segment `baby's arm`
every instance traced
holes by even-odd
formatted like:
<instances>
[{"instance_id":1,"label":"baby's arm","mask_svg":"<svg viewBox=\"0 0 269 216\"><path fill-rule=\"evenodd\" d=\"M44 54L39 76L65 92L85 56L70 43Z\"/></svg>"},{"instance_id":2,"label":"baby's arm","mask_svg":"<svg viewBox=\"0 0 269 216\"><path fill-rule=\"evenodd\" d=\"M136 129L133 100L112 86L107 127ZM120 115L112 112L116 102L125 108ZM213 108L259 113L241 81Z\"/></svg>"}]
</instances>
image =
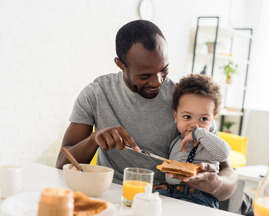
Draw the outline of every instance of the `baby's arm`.
<instances>
[{"instance_id":1,"label":"baby's arm","mask_svg":"<svg viewBox=\"0 0 269 216\"><path fill-rule=\"evenodd\" d=\"M228 159L231 149L231 148L228 143L216 135L215 135L203 128L195 128L194 130L193 128L192 135L193 139L199 141L203 146L213 157L216 161L222 162Z\"/></svg>"}]
</instances>

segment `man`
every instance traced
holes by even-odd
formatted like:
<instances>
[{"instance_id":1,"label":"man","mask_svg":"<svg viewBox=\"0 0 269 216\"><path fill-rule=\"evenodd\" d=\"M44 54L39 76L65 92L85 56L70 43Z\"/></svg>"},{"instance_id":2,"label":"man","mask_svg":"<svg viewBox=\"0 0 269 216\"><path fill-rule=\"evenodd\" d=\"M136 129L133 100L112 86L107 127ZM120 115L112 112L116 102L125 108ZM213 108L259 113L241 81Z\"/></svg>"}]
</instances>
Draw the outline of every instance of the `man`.
<instances>
[{"instance_id":1,"label":"man","mask_svg":"<svg viewBox=\"0 0 269 216\"><path fill-rule=\"evenodd\" d=\"M118 32L116 38L116 48L117 56L114 60L117 66L122 70L118 73L101 76L84 88L76 100L70 120L71 122L65 134L62 145L68 148L77 160L81 163L89 163L94 155L98 148L98 164L111 167L115 170L114 183L121 183L124 167L141 167L153 170L155 174L154 184L158 184L164 180L164 174L155 168L161 161L146 157L130 150L123 150L125 145L129 145L136 151L140 149L168 158L169 144L178 134L173 118L172 108L172 95L174 84L167 76L169 67L167 44L165 39L159 28L151 22L143 20L138 20L125 24ZM230 197L235 190L237 178L227 161L220 164L220 174L216 174L214 166L206 163L201 163L201 168L205 171L194 177L184 179L185 183L194 188L210 193L219 200L224 200ZM60 168L69 161L60 152L56 166ZM95 126L96 132L92 133L93 126ZM178 175L173 177L180 178Z\"/></svg>"}]
</instances>

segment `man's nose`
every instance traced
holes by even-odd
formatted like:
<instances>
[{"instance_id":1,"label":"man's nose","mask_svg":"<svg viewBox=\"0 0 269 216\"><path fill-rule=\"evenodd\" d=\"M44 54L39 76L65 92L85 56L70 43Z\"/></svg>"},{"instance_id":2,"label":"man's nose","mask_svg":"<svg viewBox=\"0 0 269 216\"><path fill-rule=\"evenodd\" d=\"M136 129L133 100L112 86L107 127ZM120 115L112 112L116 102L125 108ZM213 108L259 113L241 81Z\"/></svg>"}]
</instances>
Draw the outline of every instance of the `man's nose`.
<instances>
[{"instance_id":1,"label":"man's nose","mask_svg":"<svg viewBox=\"0 0 269 216\"><path fill-rule=\"evenodd\" d=\"M163 81L163 78L160 72L158 73L154 76L152 78L150 81L150 86L155 87L160 87Z\"/></svg>"}]
</instances>

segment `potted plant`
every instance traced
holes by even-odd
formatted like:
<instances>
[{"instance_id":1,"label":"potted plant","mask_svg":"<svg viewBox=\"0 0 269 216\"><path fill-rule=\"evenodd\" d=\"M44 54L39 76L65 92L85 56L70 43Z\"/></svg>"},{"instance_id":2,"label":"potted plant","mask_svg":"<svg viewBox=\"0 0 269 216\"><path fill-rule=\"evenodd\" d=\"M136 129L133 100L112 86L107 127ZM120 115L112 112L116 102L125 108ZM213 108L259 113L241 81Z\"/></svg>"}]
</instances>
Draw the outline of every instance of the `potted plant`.
<instances>
[{"instance_id":1,"label":"potted plant","mask_svg":"<svg viewBox=\"0 0 269 216\"><path fill-rule=\"evenodd\" d=\"M227 130L223 132L232 133L230 130L231 126L235 124L235 122L227 121L222 123L224 124L223 125Z\"/></svg>"},{"instance_id":2,"label":"potted plant","mask_svg":"<svg viewBox=\"0 0 269 216\"><path fill-rule=\"evenodd\" d=\"M223 71L225 74L226 78L226 82L227 84L231 84L232 80L232 78L231 80L232 75L237 73L238 65L230 61L229 60L228 64L224 65L220 67Z\"/></svg>"},{"instance_id":3,"label":"potted plant","mask_svg":"<svg viewBox=\"0 0 269 216\"><path fill-rule=\"evenodd\" d=\"M207 42L206 43L208 51L208 53L213 53L214 51L215 42L209 41Z\"/></svg>"}]
</instances>

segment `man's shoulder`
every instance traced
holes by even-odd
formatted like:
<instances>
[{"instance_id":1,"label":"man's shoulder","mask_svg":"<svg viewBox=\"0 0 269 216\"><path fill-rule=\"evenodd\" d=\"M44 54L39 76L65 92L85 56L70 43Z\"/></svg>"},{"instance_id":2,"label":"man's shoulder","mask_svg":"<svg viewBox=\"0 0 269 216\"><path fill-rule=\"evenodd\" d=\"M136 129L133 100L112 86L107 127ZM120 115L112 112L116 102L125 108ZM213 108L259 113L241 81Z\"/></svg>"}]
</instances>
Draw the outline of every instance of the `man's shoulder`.
<instances>
[{"instance_id":1,"label":"man's shoulder","mask_svg":"<svg viewBox=\"0 0 269 216\"><path fill-rule=\"evenodd\" d=\"M160 97L164 96L162 97L168 99L166 100L171 100L173 91L175 84L176 83L167 77L164 81L162 85L160 94L159 98Z\"/></svg>"},{"instance_id":2,"label":"man's shoulder","mask_svg":"<svg viewBox=\"0 0 269 216\"><path fill-rule=\"evenodd\" d=\"M100 76L96 78L93 82L93 83L97 83L101 84L104 83L115 82L120 81L120 77L122 76L122 72L117 72L119 73L111 73L103 75Z\"/></svg>"},{"instance_id":3,"label":"man's shoulder","mask_svg":"<svg viewBox=\"0 0 269 216\"><path fill-rule=\"evenodd\" d=\"M111 86L119 86L120 84L120 77L122 77L120 72L118 73L113 73L102 75L94 79L94 81L86 85L82 91L85 92L90 92L88 91L95 92L100 92L101 88L103 92L104 89L111 89Z\"/></svg>"},{"instance_id":4,"label":"man's shoulder","mask_svg":"<svg viewBox=\"0 0 269 216\"><path fill-rule=\"evenodd\" d=\"M101 88L102 90L105 85L108 89L109 87L109 83L118 82L115 80L120 80L116 77L119 77L119 73L112 73L110 74L102 75L96 78L95 78L93 82L91 82L84 87L81 92L83 96L85 94L87 95L92 93L94 94L100 92Z\"/></svg>"},{"instance_id":5,"label":"man's shoulder","mask_svg":"<svg viewBox=\"0 0 269 216\"><path fill-rule=\"evenodd\" d=\"M168 77L166 77L165 82L167 85L173 85L173 86L177 83Z\"/></svg>"},{"instance_id":6,"label":"man's shoulder","mask_svg":"<svg viewBox=\"0 0 269 216\"><path fill-rule=\"evenodd\" d=\"M82 95L92 96L96 97L100 97L102 95L108 95L108 96L112 94L118 93L118 92L121 88L123 82L121 81L122 77L122 72L118 72L120 73L113 73L102 75L96 78L95 79L95 80L84 87L82 91Z\"/></svg>"},{"instance_id":7,"label":"man's shoulder","mask_svg":"<svg viewBox=\"0 0 269 216\"><path fill-rule=\"evenodd\" d=\"M174 87L176 83L168 77L167 76L162 86L164 87L162 88L165 88L169 91L173 90Z\"/></svg>"}]
</instances>

